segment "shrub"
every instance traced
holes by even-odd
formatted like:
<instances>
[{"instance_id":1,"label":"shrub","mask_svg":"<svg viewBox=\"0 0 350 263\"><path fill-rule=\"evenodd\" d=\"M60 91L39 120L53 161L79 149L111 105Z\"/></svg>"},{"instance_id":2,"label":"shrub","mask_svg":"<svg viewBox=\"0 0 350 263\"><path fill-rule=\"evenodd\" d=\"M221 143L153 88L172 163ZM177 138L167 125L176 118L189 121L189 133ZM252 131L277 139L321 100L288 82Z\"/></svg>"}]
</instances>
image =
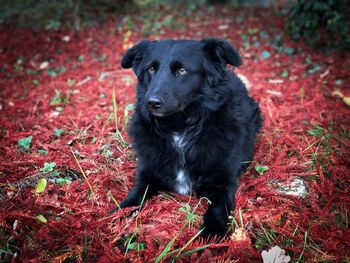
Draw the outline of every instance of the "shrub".
<instances>
[{"instance_id":1,"label":"shrub","mask_svg":"<svg viewBox=\"0 0 350 263\"><path fill-rule=\"evenodd\" d=\"M80 30L81 23L96 24L101 20L105 19L105 16L112 12L124 10L123 9L132 6L132 1L129 5L127 1L119 0L38 0L0 0L0 26L12 24L21 27L29 27L38 30L44 29L53 30L59 30L62 26L73 27L77 30Z\"/></svg>"},{"instance_id":2,"label":"shrub","mask_svg":"<svg viewBox=\"0 0 350 263\"><path fill-rule=\"evenodd\" d=\"M298 40L302 38L309 44L317 48L338 49L344 50L345 49L350 49L349 18L346 14L349 10L349 6L346 4L347 0L298 0L291 8L287 18L286 31L294 40Z\"/></svg>"}]
</instances>

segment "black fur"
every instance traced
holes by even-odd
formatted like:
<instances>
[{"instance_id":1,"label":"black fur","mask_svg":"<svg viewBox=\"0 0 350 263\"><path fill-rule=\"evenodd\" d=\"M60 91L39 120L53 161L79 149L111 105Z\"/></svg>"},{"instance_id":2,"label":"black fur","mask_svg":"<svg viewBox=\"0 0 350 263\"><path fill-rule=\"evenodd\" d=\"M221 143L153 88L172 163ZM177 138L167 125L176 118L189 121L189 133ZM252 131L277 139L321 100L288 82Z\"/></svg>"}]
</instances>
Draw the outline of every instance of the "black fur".
<instances>
[{"instance_id":1,"label":"black fur","mask_svg":"<svg viewBox=\"0 0 350 263\"><path fill-rule=\"evenodd\" d=\"M211 204L204 216L204 236L215 235L223 236L226 232L229 212L235 208L235 194L237 187L237 180L246 169L253 155L255 140L262 122L258 105L248 94L244 85L234 73L226 68L227 64L238 66L242 63L239 53L227 42L216 39L206 39L201 41L183 40L142 41L127 51L122 60L122 68L133 68L138 79L136 108L129 130L137 157L137 177L133 187L120 206L125 207L139 205L147 188L147 198L161 190L183 192L192 191L209 199Z\"/></svg>"}]
</instances>

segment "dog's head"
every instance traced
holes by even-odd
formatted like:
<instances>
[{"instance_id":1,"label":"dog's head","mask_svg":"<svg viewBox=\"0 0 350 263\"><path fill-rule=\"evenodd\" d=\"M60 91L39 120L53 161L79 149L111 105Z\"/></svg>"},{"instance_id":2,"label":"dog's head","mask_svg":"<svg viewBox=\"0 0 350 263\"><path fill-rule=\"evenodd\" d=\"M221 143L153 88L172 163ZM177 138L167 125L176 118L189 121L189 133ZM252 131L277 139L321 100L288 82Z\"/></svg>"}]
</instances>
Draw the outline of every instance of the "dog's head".
<instances>
[{"instance_id":1,"label":"dog's head","mask_svg":"<svg viewBox=\"0 0 350 263\"><path fill-rule=\"evenodd\" d=\"M126 52L122 60L121 64L123 68L132 68L137 76L139 82L138 89L138 101L143 109L148 112L157 117L163 117L185 110L191 103L202 101L205 92L208 98L208 89L215 89L216 84L221 80L227 64L235 66L239 66L242 62L239 54L228 42L217 39L205 39L201 41L189 40L179 40L141 41Z\"/></svg>"}]
</instances>

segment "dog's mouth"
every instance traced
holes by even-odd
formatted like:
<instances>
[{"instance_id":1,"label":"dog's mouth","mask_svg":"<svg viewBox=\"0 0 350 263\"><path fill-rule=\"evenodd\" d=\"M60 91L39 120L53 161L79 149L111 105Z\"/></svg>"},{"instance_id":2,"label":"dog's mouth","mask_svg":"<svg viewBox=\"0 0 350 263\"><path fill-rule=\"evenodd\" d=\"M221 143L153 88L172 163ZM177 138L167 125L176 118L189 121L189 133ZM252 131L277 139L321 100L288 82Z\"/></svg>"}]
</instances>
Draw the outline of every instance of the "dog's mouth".
<instances>
[{"instance_id":1,"label":"dog's mouth","mask_svg":"<svg viewBox=\"0 0 350 263\"><path fill-rule=\"evenodd\" d=\"M170 116L183 111L185 109L182 107L178 107L170 110L169 109L167 110L155 109L157 110L150 110L151 114L155 117L163 118L166 117Z\"/></svg>"},{"instance_id":2,"label":"dog's mouth","mask_svg":"<svg viewBox=\"0 0 350 263\"><path fill-rule=\"evenodd\" d=\"M156 117L163 118L161 117L166 117L175 113L175 111L165 112L155 111L151 111L151 114Z\"/></svg>"},{"instance_id":3,"label":"dog's mouth","mask_svg":"<svg viewBox=\"0 0 350 263\"><path fill-rule=\"evenodd\" d=\"M165 113L155 112L152 112L152 115L156 117L164 117L169 116Z\"/></svg>"}]
</instances>

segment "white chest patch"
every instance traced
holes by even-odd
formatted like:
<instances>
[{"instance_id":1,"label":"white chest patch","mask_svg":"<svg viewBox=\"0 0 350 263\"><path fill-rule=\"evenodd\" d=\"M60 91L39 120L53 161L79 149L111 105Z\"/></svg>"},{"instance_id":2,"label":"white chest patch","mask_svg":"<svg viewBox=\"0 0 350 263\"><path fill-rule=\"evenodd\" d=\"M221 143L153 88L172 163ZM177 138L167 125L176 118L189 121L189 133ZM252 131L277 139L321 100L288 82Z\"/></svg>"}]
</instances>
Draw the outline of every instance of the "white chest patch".
<instances>
[{"instance_id":1,"label":"white chest patch","mask_svg":"<svg viewBox=\"0 0 350 263\"><path fill-rule=\"evenodd\" d=\"M174 147L178 150L183 150L184 146L185 146L184 137L185 136L176 133L176 134L173 135L173 143Z\"/></svg>"},{"instance_id":2,"label":"white chest patch","mask_svg":"<svg viewBox=\"0 0 350 263\"><path fill-rule=\"evenodd\" d=\"M176 189L177 193L184 195L189 194L191 191L191 184L189 179L186 173L183 169L181 169L177 172L176 185Z\"/></svg>"},{"instance_id":3,"label":"white chest patch","mask_svg":"<svg viewBox=\"0 0 350 263\"><path fill-rule=\"evenodd\" d=\"M178 153L179 155L179 161L177 170L175 172L176 178L176 182L175 189L177 193L185 195L190 193L192 188L192 185L189 177L184 167L185 167L184 149L186 145L186 143L184 135L179 133L174 133L172 137L173 141L172 140L173 146Z\"/></svg>"}]
</instances>

